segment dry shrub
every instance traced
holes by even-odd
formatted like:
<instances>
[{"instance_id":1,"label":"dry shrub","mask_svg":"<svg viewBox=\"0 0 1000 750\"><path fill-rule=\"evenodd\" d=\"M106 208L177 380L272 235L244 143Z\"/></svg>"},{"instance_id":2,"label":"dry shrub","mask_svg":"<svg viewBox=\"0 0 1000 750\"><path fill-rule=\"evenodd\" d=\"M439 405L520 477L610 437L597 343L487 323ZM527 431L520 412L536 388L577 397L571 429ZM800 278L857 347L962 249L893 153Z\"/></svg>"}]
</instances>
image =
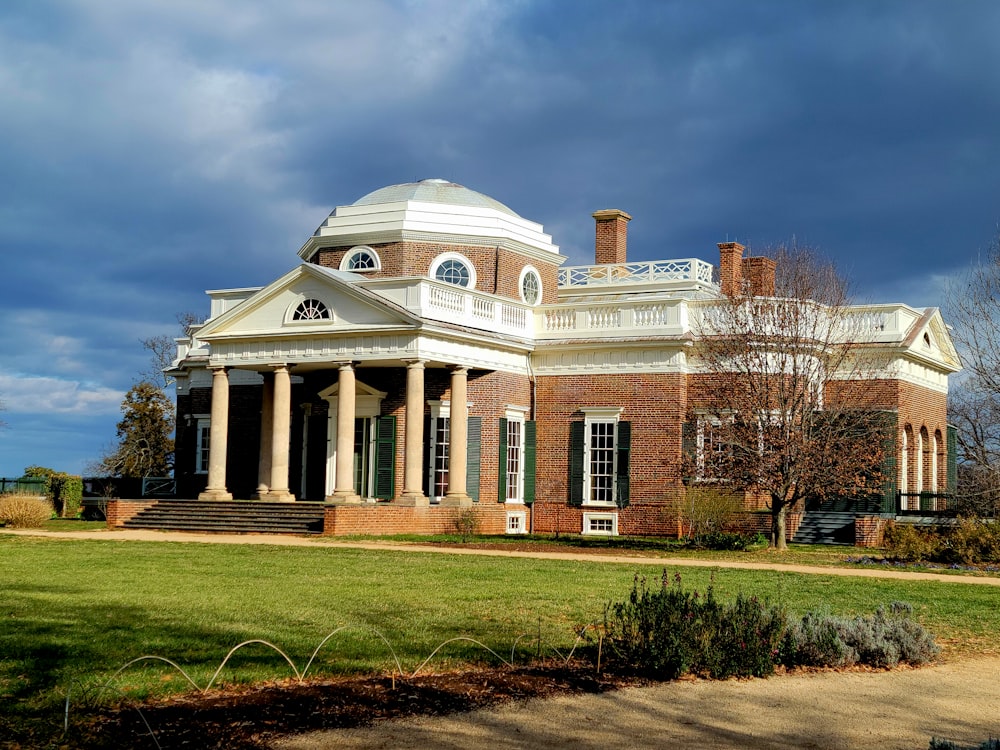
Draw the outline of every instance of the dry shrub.
<instances>
[{"instance_id":1,"label":"dry shrub","mask_svg":"<svg viewBox=\"0 0 1000 750\"><path fill-rule=\"evenodd\" d=\"M0 495L0 522L4 523L11 528L39 528L52 517L53 508L50 502L42 496L19 494Z\"/></svg>"}]
</instances>

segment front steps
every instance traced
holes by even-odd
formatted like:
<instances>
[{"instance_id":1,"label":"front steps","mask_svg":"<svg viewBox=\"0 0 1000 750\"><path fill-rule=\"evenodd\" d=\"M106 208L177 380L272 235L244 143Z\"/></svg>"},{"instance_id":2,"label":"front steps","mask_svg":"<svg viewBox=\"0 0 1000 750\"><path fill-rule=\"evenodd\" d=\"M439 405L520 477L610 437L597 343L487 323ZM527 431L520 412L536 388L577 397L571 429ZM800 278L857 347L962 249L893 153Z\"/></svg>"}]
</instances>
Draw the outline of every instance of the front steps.
<instances>
[{"instance_id":1,"label":"front steps","mask_svg":"<svg viewBox=\"0 0 1000 750\"><path fill-rule=\"evenodd\" d=\"M122 523L123 528L222 533L241 533L315 535L323 533L324 519L324 505L317 502L303 502L281 503L258 501L227 501L161 500Z\"/></svg>"},{"instance_id":2,"label":"front steps","mask_svg":"<svg viewBox=\"0 0 1000 750\"><path fill-rule=\"evenodd\" d=\"M807 510L804 514L797 530L791 541L798 544L814 544L855 545L855 513L849 512Z\"/></svg>"}]
</instances>

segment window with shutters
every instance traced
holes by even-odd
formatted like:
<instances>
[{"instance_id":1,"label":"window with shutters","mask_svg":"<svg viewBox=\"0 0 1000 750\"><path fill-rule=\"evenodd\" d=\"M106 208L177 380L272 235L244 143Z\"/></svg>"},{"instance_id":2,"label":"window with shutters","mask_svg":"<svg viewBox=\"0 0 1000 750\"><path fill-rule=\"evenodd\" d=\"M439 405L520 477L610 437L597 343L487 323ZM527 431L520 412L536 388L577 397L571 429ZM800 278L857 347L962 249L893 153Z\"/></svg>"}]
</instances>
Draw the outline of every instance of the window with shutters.
<instances>
[{"instance_id":1,"label":"window with shutters","mask_svg":"<svg viewBox=\"0 0 1000 750\"><path fill-rule=\"evenodd\" d=\"M620 420L622 408L589 407L581 409L585 416L583 424L575 429L579 436L579 454L571 457L571 472L577 471L580 475L578 481L571 477L571 495L579 494L579 498L571 497L570 501L591 506L625 506L628 501L628 459L630 424Z\"/></svg>"},{"instance_id":2,"label":"window with shutters","mask_svg":"<svg viewBox=\"0 0 1000 750\"><path fill-rule=\"evenodd\" d=\"M197 420L196 433L195 473L200 474L207 474L209 465L210 429L211 422L209 418L200 418Z\"/></svg>"}]
</instances>

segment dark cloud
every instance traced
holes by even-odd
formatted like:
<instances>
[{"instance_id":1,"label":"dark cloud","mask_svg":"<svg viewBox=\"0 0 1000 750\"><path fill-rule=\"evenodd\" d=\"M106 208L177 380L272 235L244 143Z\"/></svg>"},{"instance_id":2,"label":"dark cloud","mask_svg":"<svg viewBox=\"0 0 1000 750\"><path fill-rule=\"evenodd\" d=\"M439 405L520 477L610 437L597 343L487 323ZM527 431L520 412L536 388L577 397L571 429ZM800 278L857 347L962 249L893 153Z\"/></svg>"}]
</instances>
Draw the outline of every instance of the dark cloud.
<instances>
[{"instance_id":1,"label":"dark cloud","mask_svg":"<svg viewBox=\"0 0 1000 750\"><path fill-rule=\"evenodd\" d=\"M817 246L852 274L863 297L939 305L942 280L961 269L990 239L1000 213L995 125L1000 117L1000 6L985 0L952 3L903 0L640 2L432 2L289 0L275 7L240 2L40 0L0 5L0 238L5 292L0 301L0 376L19 397L57 377L63 404L77 398L82 409L126 388L145 361L138 339L174 330L176 312L205 310L204 288L263 285L295 265L295 251L331 209L386 184L442 176L493 196L528 218L543 223L574 264L592 260L592 210L615 207L631 212L630 247L633 259L697 256L715 262L715 242L736 238L759 250L792 239ZM113 413L65 426L65 412L23 414L7 406L10 428L0 434L0 473L18 472L24 463L79 462L113 438Z\"/></svg>"}]
</instances>

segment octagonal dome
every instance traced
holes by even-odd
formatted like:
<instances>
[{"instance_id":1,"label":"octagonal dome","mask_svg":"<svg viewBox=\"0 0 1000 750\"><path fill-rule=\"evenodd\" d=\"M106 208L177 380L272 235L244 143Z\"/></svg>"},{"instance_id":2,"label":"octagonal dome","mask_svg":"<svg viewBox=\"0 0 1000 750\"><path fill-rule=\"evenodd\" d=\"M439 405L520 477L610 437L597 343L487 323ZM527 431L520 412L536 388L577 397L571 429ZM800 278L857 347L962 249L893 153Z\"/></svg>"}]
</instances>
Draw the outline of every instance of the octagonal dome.
<instances>
[{"instance_id":1,"label":"octagonal dome","mask_svg":"<svg viewBox=\"0 0 1000 750\"><path fill-rule=\"evenodd\" d=\"M410 183L405 183L384 187L369 193L353 203L352 206L364 206L409 201L415 201L457 206L488 207L512 216L519 216L513 210L492 198L456 183L439 178L432 178Z\"/></svg>"}]
</instances>

